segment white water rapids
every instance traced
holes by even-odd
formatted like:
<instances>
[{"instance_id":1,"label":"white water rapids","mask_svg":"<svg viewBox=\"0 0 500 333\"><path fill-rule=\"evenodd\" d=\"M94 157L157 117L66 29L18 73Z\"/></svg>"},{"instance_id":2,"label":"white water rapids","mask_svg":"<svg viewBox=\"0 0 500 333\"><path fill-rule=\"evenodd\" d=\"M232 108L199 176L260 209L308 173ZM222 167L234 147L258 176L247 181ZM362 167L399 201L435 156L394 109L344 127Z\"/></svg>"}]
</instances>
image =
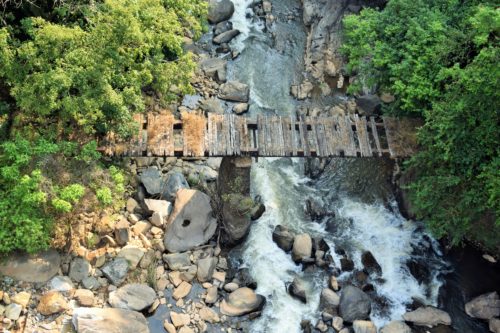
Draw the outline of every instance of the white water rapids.
<instances>
[{"instance_id":1,"label":"white water rapids","mask_svg":"<svg viewBox=\"0 0 500 333\"><path fill-rule=\"evenodd\" d=\"M307 232L313 237L323 238L329 244L336 267L340 267L339 262L340 258L333 249L340 244L354 261L356 269L363 270L360 258L362 251L370 251L379 263L383 272L380 280L372 281L377 295L385 300L384 306L374 303L371 319L379 328L391 320L400 319L407 306L416 299L429 304L436 304L440 283L437 279L438 265L432 268L432 282L420 285L409 271L405 263L412 255L413 250L425 243L437 252L435 244L429 244L428 237L424 241L424 233L418 230L416 224L401 217L396 208L390 210L381 204L366 204L357 198L337 193L335 203L330 195L325 195L325 189L315 187L304 174L303 160L261 158L252 167L252 190L254 195L261 195L267 210L258 221L254 222L244 246L240 260L257 283L257 293L266 297L267 301L261 317L253 321L251 333L301 333L300 322L308 318L314 326L321 316L318 309L320 291L327 286L328 275L325 271L303 272L301 266L294 263L290 255L279 249L272 239L272 233L275 226L280 224L286 226L296 233ZM254 110L271 109L287 114L296 106L288 93L294 69L280 68L287 62L297 61L297 53L274 54L264 42L265 38L261 25L252 16L249 6L253 0L232 0L236 6L232 20L234 27L242 32L231 45L242 52L239 59L229 68L231 78L249 84ZM337 220L349 221L333 232L327 230L326 222L320 223L311 221L305 214L305 199L314 197L335 213ZM297 275L306 282L308 302L304 304L293 298L287 292L286 287ZM338 278L342 282L351 278L351 273L344 273ZM287 6L287 1L275 0L272 5L280 4L282 8ZM326 192L335 192L336 184L331 183ZM268 75L262 71L262 67L269 68ZM304 48L298 41L296 47Z\"/></svg>"}]
</instances>

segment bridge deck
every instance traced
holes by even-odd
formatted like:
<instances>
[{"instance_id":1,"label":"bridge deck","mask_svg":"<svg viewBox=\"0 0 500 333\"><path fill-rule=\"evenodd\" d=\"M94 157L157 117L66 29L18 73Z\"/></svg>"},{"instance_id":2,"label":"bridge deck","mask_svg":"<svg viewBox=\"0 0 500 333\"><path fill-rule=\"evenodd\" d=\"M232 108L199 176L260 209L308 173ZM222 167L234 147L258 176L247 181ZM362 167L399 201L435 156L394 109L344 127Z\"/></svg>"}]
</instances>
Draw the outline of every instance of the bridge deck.
<instances>
[{"instance_id":1,"label":"bridge deck","mask_svg":"<svg viewBox=\"0 0 500 333\"><path fill-rule=\"evenodd\" d=\"M259 116L255 119L229 114L209 114L208 117L191 113L182 113L182 120L176 120L171 113L155 114L151 113L146 116L138 114L135 119L139 124L139 132L130 142L116 142L110 135L104 144L103 150L107 155L128 156L168 156L191 157L218 156L306 157L310 156L325 157L341 156L346 157L367 157L388 155L393 158L411 156L416 150L415 127L420 125L413 120L407 119L364 117L356 115L341 117L313 117Z\"/></svg>"}]
</instances>

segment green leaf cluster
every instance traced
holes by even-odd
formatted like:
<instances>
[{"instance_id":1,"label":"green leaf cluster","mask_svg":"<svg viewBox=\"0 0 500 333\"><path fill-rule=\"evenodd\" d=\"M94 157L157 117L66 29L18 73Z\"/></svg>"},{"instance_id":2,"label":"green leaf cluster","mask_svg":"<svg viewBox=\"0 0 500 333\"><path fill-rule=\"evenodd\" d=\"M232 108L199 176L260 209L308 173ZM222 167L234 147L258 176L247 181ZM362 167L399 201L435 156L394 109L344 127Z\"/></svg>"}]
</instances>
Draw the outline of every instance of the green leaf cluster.
<instances>
[{"instance_id":1,"label":"green leaf cluster","mask_svg":"<svg viewBox=\"0 0 500 333\"><path fill-rule=\"evenodd\" d=\"M405 165L416 177L409 189L417 215L426 220L431 230L438 236L448 236L455 244L466 238L477 240L490 247L498 246L500 199L500 91L500 56L498 40L500 31L500 10L492 3L485 1L390 0L385 8L380 11L371 9L363 10L360 15L347 16L344 21L345 35L344 51L349 61L349 70L360 78L352 90L358 89L363 85L394 94L398 100L388 112L398 115L417 115L425 118L425 124L419 131L418 135L422 150Z\"/></svg>"}]
</instances>

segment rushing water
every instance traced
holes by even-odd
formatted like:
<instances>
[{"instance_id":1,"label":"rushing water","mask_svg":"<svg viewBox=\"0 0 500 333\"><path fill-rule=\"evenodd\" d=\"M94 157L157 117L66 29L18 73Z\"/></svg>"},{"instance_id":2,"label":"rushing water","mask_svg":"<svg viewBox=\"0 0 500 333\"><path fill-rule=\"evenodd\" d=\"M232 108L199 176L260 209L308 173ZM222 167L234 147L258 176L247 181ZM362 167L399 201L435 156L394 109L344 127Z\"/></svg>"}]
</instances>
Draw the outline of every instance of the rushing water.
<instances>
[{"instance_id":1,"label":"rushing water","mask_svg":"<svg viewBox=\"0 0 500 333\"><path fill-rule=\"evenodd\" d=\"M260 318L254 321L251 331L257 333L301 332L300 321L308 318L314 325L320 316L318 312L319 293L326 285L328 274L325 270L305 271L298 265L272 241L272 231L277 224L288 226L295 233L306 232L315 237L321 237L330 245L336 268L340 265L334 249L340 246L354 260L355 268L361 270L360 254L364 251L371 251L381 266L383 273L381 278L373 282L377 297L371 318L378 327L393 319L399 319L406 310L406 306L416 300L436 305L440 283L437 278L440 270L444 265L437 246L415 223L405 220L398 212L394 204L378 193L384 182L379 180L367 188L362 179L371 173L382 174L386 169L377 161L337 160L331 163L331 170L318 180L311 180L305 176L303 159L278 159L262 158L252 166L252 191L262 197L266 205L266 213L253 225L241 252L239 260L243 267L247 267L258 286L257 292L265 296L268 301ZM293 114L297 104L289 95L290 84L300 82L305 41L305 34L300 17L296 20L280 20L281 15L300 5L297 1L273 1L274 10L278 19L273 28L276 39L272 41L252 16L248 7L250 0L233 0L236 10L232 20L235 27L243 32L234 44L243 53L230 67L230 78L249 84L251 91L251 113L272 111L281 114ZM428 255L429 279L424 283L419 283L410 272L406 264L414 255L414 249L420 249ZM305 214L305 201L308 197L319 201L336 216L318 223L311 221ZM297 275L306 282L308 302L304 304L292 298L286 291L286 287ZM361 194L346 190L342 182L351 182L353 186L364 190ZM345 282L352 278L351 273L344 273L338 278Z\"/></svg>"}]
</instances>

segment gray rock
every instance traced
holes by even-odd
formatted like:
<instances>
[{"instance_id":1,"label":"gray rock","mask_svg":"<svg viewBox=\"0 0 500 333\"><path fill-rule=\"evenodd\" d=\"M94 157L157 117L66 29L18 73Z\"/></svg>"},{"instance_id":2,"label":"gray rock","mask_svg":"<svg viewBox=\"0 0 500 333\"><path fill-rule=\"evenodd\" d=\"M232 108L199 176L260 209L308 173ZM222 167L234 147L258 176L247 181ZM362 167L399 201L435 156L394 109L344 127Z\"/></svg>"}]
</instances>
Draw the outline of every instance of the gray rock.
<instances>
[{"instance_id":1,"label":"gray rock","mask_svg":"<svg viewBox=\"0 0 500 333\"><path fill-rule=\"evenodd\" d=\"M207 77L211 77L219 82L225 82L227 73L226 71L227 61L220 58L211 58L201 61L200 67L203 71Z\"/></svg>"},{"instance_id":2,"label":"gray rock","mask_svg":"<svg viewBox=\"0 0 500 333\"><path fill-rule=\"evenodd\" d=\"M342 288L342 291L339 304L339 312L344 321L352 323L356 320L362 320L367 319L371 311L371 301L368 295L358 288L353 286L348 285Z\"/></svg>"},{"instance_id":3,"label":"gray rock","mask_svg":"<svg viewBox=\"0 0 500 333\"><path fill-rule=\"evenodd\" d=\"M67 292L71 290L75 289L75 287L73 283L69 277L65 276L56 276L50 280L48 285L49 289L49 290L53 290L61 292Z\"/></svg>"},{"instance_id":4,"label":"gray rock","mask_svg":"<svg viewBox=\"0 0 500 333\"><path fill-rule=\"evenodd\" d=\"M359 320L355 320L353 324L353 327L354 333L377 333L377 330L374 324L370 321Z\"/></svg>"},{"instance_id":5,"label":"gray rock","mask_svg":"<svg viewBox=\"0 0 500 333\"><path fill-rule=\"evenodd\" d=\"M199 259L197 263L197 278L199 282L206 282L210 280L211 280L213 274L216 266L217 264L217 258L212 257L208 257L208 258Z\"/></svg>"},{"instance_id":6,"label":"gray rock","mask_svg":"<svg viewBox=\"0 0 500 333\"><path fill-rule=\"evenodd\" d=\"M169 252L183 252L205 243L212 237L215 232L217 225L216 219L212 215L212 209L209 196L197 190L183 189L179 189L176 196L174 209L168 220L164 241L165 247Z\"/></svg>"},{"instance_id":7,"label":"gray rock","mask_svg":"<svg viewBox=\"0 0 500 333\"><path fill-rule=\"evenodd\" d=\"M236 29L233 29L222 33L218 35L213 38L213 43L218 45L226 43L228 43L234 38L240 34L240 31Z\"/></svg>"},{"instance_id":8,"label":"gray rock","mask_svg":"<svg viewBox=\"0 0 500 333\"><path fill-rule=\"evenodd\" d=\"M249 99L249 95L250 91L248 85L235 81L229 81L222 85L219 94L219 98L231 101L247 103Z\"/></svg>"},{"instance_id":9,"label":"gray rock","mask_svg":"<svg viewBox=\"0 0 500 333\"><path fill-rule=\"evenodd\" d=\"M239 115L240 115L247 112L249 107L248 103L239 103L233 106L233 112Z\"/></svg>"},{"instance_id":10,"label":"gray rock","mask_svg":"<svg viewBox=\"0 0 500 333\"><path fill-rule=\"evenodd\" d=\"M256 294L253 290L249 288L244 287L240 288L229 294L229 296L221 302L220 307L220 312L225 315L230 316L241 316L262 309L265 303L265 299L263 296Z\"/></svg>"},{"instance_id":11,"label":"gray rock","mask_svg":"<svg viewBox=\"0 0 500 333\"><path fill-rule=\"evenodd\" d=\"M500 333L500 319L497 318L493 318L489 320L489 330L494 333Z\"/></svg>"},{"instance_id":12,"label":"gray rock","mask_svg":"<svg viewBox=\"0 0 500 333\"><path fill-rule=\"evenodd\" d=\"M289 229L283 226L279 225L277 225L274 230L272 236L273 241L277 244L279 248L280 248L286 252L291 251L293 244L294 238L293 234L289 231Z\"/></svg>"},{"instance_id":13,"label":"gray rock","mask_svg":"<svg viewBox=\"0 0 500 333\"><path fill-rule=\"evenodd\" d=\"M118 257L104 266L102 269L104 275L113 285L117 286L121 284L125 279L127 275L129 269L129 265L126 259Z\"/></svg>"},{"instance_id":14,"label":"gray rock","mask_svg":"<svg viewBox=\"0 0 500 333\"><path fill-rule=\"evenodd\" d=\"M146 308L150 306L154 302L156 298L156 294L154 290L145 284L128 284L114 291L109 294L109 302L112 307L137 311L141 311Z\"/></svg>"},{"instance_id":15,"label":"gray rock","mask_svg":"<svg viewBox=\"0 0 500 333\"><path fill-rule=\"evenodd\" d=\"M411 329L407 324L402 321L391 321L391 322L384 326L380 331L380 333L412 333Z\"/></svg>"},{"instance_id":16,"label":"gray rock","mask_svg":"<svg viewBox=\"0 0 500 333\"><path fill-rule=\"evenodd\" d=\"M19 319L22 310L22 306L16 303L11 303L5 307L5 311L4 316L9 319L14 320L14 321Z\"/></svg>"},{"instance_id":17,"label":"gray rock","mask_svg":"<svg viewBox=\"0 0 500 333\"><path fill-rule=\"evenodd\" d=\"M208 13L207 17L209 22L212 24L216 24L223 21L228 20L233 15L234 11L234 4L229 0L210 0L209 2Z\"/></svg>"},{"instance_id":18,"label":"gray rock","mask_svg":"<svg viewBox=\"0 0 500 333\"><path fill-rule=\"evenodd\" d=\"M83 285L85 289L94 290L96 290L100 288L100 284L98 280L94 277L89 277L82 280L82 285Z\"/></svg>"},{"instance_id":19,"label":"gray rock","mask_svg":"<svg viewBox=\"0 0 500 333\"><path fill-rule=\"evenodd\" d=\"M412 323L419 326L427 326L431 327L436 326L441 324L446 325L451 325L451 319L448 313L442 310L429 306L421 307L414 311L408 312L403 315L403 319L408 322Z\"/></svg>"},{"instance_id":20,"label":"gray rock","mask_svg":"<svg viewBox=\"0 0 500 333\"><path fill-rule=\"evenodd\" d=\"M223 114L224 110L221 105L220 100L215 98L210 98L208 99L201 100L200 107L203 111L210 113Z\"/></svg>"},{"instance_id":21,"label":"gray rock","mask_svg":"<svg viewBox=\"0 0 500 333\"><path fill-rule=\"evenodd\" d=\"M361 115L366 116L372 116L380 111L381 103L380 98L376 95L365 95L356 99L357 106L359 111Z\"/></svg>"},{"instance_id":22,"label":"gray rock","mask_svg":"<svg viewBox=\"0 0 500 333\"><path fill-rule=\"evenodd\" d=\"M474 318L478 318L488 320L494 317L500 316L500 301L499 296L497 292L493 292L481 295L473 299L465 304L465 312L470 316Z\"/></svg>"},{"instance_id":23,"label":"gray rock","mask_svg":"<svg viewBox=\"0 0 500 333\"><path fill-rule=\"evenodd\" d=\"M79 282L83 280L85 278L89 276L91 270L91 266L90 264L87 260L78 257L73 260L70 265L69 276L73 281Z\"/></svg>"},{"instance_id":24,"label":"gray rock","mask_svg":"<svg viewBox=\"0 0 500 333\"><path fill-rule=\"evenodd\" d=\"M161 174L159 170L155 168L150 167L142 172L140 176L140 181L144 186L147 192L151 195L156 195L160 194L162 190L163 182Z\"/></svg>"},{"instance_id":25,"label":"gray rock","mask_svg":"<svg viewBox=\"0 0 500 333\"><path fill-rule=\"evenodd\" d=\"M182 173L178 172L172 172L167 175L168 177L164 184L162 191L162 198L172 202L175 200L177 191L180 189L189 189L189 185Z\"/></svg>"},{"instance_id":26,"label":"gray rock","mask_svg":"<svg viewBox=\"0 0 500 333\"><path fill-rule=\"evenodd\" d=\"M183 253L175 253L165 254L164 253L163 258L167 263L170 270L176 271L191 265L190 254L191 253L185 252Z\"/></svg>"},{"instance_id":27,"label":"gray rock","mask_svg":"<svg viewBox=\"0 0 500 333\"><path fill-rule=\"evenodd\" d=\"M127 244L130 240L130 225L128 221L124 218L122 218L116 223L115 228L115 239L117 244L119 245L123 245Z\"/></svg>"},{"instance_id":28,"label":"gray rock","mask_svg":"<svg viewBox=\"0 0 500 333\"><path fill-rule=\"evenodd\" d=\"M312 252L312 240L309 234L303 233L305 234L300 234L295 236L292 249L292 257L294 261L299 262L311 258Z\"/></svg>"},{"instance_id":29,"label":"gray rock","mask_svg":"<svg viewBox=\"0 0 500 333\"><path fill-rule=\"evenodd\" d=\"M304 283L301 279L297 278L294 278L293 282L289 285L288 290L289 294L293 297L299 300L304 303L307 303L307 298L306 291Z\"/></svg>"},{"instance_id":30,"label":"gray rock","mask_svg":"<svg viewBox=\"0 0 500 333\"><path fill-rule=\"evenodd\" d=\"M339 305L340 301L340 298L333 290L326 288L322 290L320 297L320 306L325 309L334 308L336 309Z\"/></svg>"},{"instance_id":31,"label":"gray rock","mask_svg":"<svg viewBox=\"0 0 500 333\"><path fill-rule=\"evenodd\" d=\"M168 216L170 213L172 209L172 205L169 201L163 200L149 199L145 199L144 201L145 205L148 210L149 214L151 214L156 213L154 212L160 213L164 216Z\"/></svg>"},{"instance_id":32,"label":"gray rock","mask_svg":"<svg viewBox=\"0 0 500 333\"><path fill-rule=\"evenodd\" d=\"M145 316L138 312L129 310L112 308L78 308L74 310L72 320L73 325L78 333L95 333L99 332L120 333L150 333Z\"/></svg>"},{"instance_id":33,"label":"gray rock","mask_svg":"<svg viewBox=\"0 0 500 333\"><path fill-rule=\"evenodd\" d=\"M213 35L215 36L225 32L233 29L233 25L231 21L224 21L216 24L213 30Z\"/></svg>"},{"instance_id":34,"label":"gray rock","mask_svg":"<svg viewBox=\"0 0 500 333\"><path fill-rule=\"evenodd\" d=\"M134 245L128 245L121 249L117 256L118 257L126 259L129 264L129 268L131 269L135 269L142 258L144 256L145 250L138 247Z\"/></svg>"},{"instance_id":35,"label":"gray rock","mask_svg":"<svg viewBox=\"0 0 500 333\"><path fill-rule=\"evenodd\" d=\"M22 281L36 283L45 283L58 273L58 271L61 264L61 259L59 253L54 250L49 250L37 254L31 255L23 253L14 253L0 261L0 275L7 276L19 281Z\"/></svg>"}]
</instances>

